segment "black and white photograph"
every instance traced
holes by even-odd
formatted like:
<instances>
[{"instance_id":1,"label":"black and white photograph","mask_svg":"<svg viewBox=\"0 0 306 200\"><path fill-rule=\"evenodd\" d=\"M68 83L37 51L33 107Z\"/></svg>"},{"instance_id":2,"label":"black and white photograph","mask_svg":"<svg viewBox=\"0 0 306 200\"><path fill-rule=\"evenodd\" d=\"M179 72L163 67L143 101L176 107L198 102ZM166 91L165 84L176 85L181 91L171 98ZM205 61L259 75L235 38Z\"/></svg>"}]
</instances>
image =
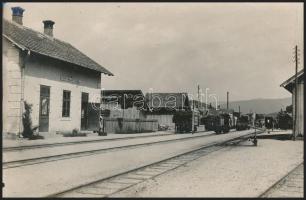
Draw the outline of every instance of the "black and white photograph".
<instances>
[{"instance_id":1,"label":"black and white photograph","mask_svg":"<svg viewBox=\"0 0 306 200\"><path fill-rule=\"evenodd\" d=\"M6 2L2 3L2 198L105 198L190 197L213 198L279 198L304 197L304 2L286 2Z\"/></svg>"}]
</instances>

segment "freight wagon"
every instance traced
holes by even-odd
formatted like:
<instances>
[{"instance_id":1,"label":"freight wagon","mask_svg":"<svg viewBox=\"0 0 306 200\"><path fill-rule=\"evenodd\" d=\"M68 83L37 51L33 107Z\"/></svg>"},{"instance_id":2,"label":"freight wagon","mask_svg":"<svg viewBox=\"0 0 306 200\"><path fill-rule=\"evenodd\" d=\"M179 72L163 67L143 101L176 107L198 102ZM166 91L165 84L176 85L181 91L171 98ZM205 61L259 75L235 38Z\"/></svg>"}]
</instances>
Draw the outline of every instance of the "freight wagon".
<instances>
[{"instance_id":1,"label":"freight wagon","mask_svg":"<svg viewBox=\"0 0 306 200\"><path fill-rule=\"evenodd\" d=\"M176 111L173 116L173 123L175 123L175 132L177 133L192 132L192 128L195 131L197 131L197 127L199 126L199 114L198 112L190 111Z\"/></svg>"},{"instance_id":2,"label":"freight wagon","mask_svg":"<svg viewBox=\"0 0 306 200\"><path fill-rule=\"evenodd\" d=\"M212 115L206 116L201 119L201 123L205 125L205 129L209 131L214 131L218 134L223 133L221 132L225 133L229 132L231 128L232 122L231 118L229 114L220 114L216 115Z\"/></svg>"}]
</instances>

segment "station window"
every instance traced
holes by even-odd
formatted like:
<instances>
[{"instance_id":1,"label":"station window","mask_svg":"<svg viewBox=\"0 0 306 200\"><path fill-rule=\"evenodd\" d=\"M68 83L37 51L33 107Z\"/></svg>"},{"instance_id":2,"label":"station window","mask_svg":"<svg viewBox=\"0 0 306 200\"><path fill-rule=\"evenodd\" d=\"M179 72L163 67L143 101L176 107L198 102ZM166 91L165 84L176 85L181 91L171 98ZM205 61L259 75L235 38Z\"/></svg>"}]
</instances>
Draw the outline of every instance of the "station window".
<instances>
[{"instance_id":1,"label":"station window","mask_svg":"<svg viewBox=\"0 0 306 200\"><path fill-rule=\"evenodd\" d=\"M63 100L62 113L62 117L70 117L70 106L71 96L71 92L66 90L64 90L63 93Z\"/></svg>"}]
</instances>

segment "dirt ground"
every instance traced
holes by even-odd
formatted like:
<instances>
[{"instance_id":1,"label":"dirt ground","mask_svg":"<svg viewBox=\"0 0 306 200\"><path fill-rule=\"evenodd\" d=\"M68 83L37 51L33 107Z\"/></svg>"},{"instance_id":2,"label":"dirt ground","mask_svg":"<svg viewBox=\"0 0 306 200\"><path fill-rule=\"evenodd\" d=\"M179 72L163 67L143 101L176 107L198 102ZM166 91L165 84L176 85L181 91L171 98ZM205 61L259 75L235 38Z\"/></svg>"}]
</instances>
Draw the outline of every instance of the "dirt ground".
<instances>
[{"instance_id":1,"label":"dirt ground","mask_svg":"<svg viewBox=\"0 0 306 200\"><path fill-rule=\"evenodd\" d=\"M113 197L257 197L261 194L268 188L288 173L303 161L303 141L280 140L272 139L259 139L258 146L253 146L251 142L244 142L237 146L231 146L208 155L177 169L134 186L128 189L113 195Z\"/></svg>"}]
</instances>

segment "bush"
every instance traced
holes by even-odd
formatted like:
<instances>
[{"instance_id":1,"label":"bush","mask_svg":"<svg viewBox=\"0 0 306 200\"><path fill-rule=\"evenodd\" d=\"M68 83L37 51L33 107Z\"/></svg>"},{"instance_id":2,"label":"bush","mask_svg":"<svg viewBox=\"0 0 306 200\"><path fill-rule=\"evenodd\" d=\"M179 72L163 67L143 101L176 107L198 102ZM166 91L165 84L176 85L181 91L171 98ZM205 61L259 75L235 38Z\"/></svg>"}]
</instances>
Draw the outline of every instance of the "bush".
<instances>
[{"instance_id":1,"label":"bush","mask_svg":"<svg viewBox=\"0 0 306 200\"><path fill-rule=\"evenodd\" d=\"M34 132L38 129L38 126L33 127L32 124L31 114L32 110L32 104L29 104L25 101L24 100L25 112L23 113L22 120L24 129L22 133L22 135L24 138L33 139L44 139L44 137L43 136L35 135L34 136Z\"/></svg>"},{"instance_id":2,"label":"bush","mask_svg":"<svg viewBox=\"0 0 306 200\"><path fill-rule=\"evenodd\" d=\"M72 135L74 136L78 135L79 130L75 128L75 129L72 130Z\"/></svg>"}]
</instances>

